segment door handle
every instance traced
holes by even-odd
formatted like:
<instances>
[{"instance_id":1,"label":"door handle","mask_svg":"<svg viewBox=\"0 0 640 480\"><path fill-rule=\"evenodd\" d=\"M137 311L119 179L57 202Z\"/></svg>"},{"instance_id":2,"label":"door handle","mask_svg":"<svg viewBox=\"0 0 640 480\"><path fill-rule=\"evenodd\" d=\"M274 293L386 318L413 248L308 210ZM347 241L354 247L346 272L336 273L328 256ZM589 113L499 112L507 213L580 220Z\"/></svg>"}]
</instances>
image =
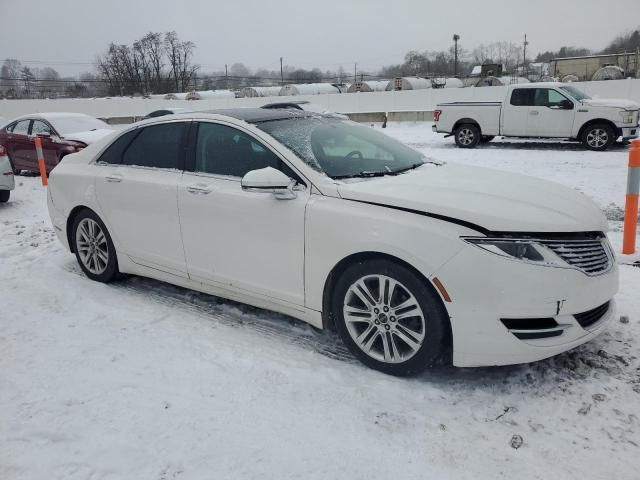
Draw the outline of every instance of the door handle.
<instances>
[{"instance_id":1,"label":"door handle","mask_svg":"<svg viewBox=\"0 0 640 480\"><path fill-rule=\"evenodd\" d=\"M192 194L205 195L211 193L212 190L209 186L201 184L194 184L196 185L191 185L187 187L187 191Z\"/></svg>"},{"instance_id":2,"label":"door handle","mask_svg":"<svg viewBox=\"0 0 640 480\"><path fill-rule=\"evenodd\" d=\"M123 179L121 174L115 174L111 175L107 175L105 178L106 181L112 183L117 183L122 181L122 179Z\"/></svg>"},{"instance_id":3,"label":"door handle","mask_svg":"<svg viewBox=\"0 0 640 480\"><path fill-rule=\"evenodd\" d=\"M534 110L535 111L530 111L530 115L538 115L539 113L538 111Z\"/></svg>"}]
</instances>

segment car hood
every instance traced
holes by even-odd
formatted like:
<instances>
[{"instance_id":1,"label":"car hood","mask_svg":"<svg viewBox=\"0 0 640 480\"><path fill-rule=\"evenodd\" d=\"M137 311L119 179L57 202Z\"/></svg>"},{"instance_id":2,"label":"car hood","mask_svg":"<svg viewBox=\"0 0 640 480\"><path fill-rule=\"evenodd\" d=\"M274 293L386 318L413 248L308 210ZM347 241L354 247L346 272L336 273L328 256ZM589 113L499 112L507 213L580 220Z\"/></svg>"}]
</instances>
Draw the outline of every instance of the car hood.
<instances>
[{"instance_id":1,"label":"car hood","mask_svg":"<svg viewBox=\"0 0 640 480\"><path fill-rule=\"evenodd\" d=\"M466 166L448 163L442 165L428 164L403 174L395 176L378 177L356 182L343 182L338 187L339 196L346 199L418 211L475 225L483 229L496 232L558 232L607 231L607 221L599 207L583 194L555 183L521 175L485 168Z\"/></svg>"},{"instance_id":2,"label":"car hood","mask_svg":"<svg viewBox=\"0 0 640 480\"><path fill-rule=\"evenodd\" d=\"M101 139L110 134L114 133L116 131L113 129L99 129L95 130L80 132L75 132L62 135L65 140L77 141L82 142L88 145L97 141Z\"/></svg>"},{"instance_id":3,"label":"car hood","mask_svg":"<svg viewBox=\"0 0 640 480\"><path fill-rule=\"evenodd\" d=\"M631 100L621 99L604 99L598 98L596 99L586 99L582 101L583 104L592 106L596 106L611 107L628 109L633 110L640 109L640 104L637 103Z\"/></svg>"}]
</instances>

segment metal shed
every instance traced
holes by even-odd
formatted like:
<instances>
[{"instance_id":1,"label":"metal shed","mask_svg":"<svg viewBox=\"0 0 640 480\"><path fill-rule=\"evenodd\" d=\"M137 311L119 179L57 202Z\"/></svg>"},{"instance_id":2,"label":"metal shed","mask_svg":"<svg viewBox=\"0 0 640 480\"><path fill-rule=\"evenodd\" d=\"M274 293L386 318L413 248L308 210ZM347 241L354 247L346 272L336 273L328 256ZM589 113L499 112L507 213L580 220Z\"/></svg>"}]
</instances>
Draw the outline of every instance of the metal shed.
<instances>
[{"instance_id":1,"label":"metal shed","mask_svg":"<svg viewBox=\"0 0 640 480\"><path fill-rule=\"evenodd\" d=\"M387 86L389 82L388 80L373 80L371 81L362 81L353 83L348 89L346 93L365 92L372 92L385 91Z\"/></svg>"},{"instance_id":2,"label":"metal shed","mask_svg":"<svg viewBox=\"0 0 640 480\"><path fill-rule=\"evenodd\" d=\"M243 88L240 92L240 97L265 97L278 96L282 87L280 86L256 86L254 87L247 87Z\"/></svg>"},{"instance_id":3,"label":"metal shed","mask_svg":"<svg viewBox=\"0 0 640 480\"><path fill-rule=\"evenodd\" d=\"M311 83L307 84L293 84L285 85L280 89L279 94L281 96L304 95L331 94L336 94L341 93L339 88L329 83Z\"/></svg>"},{"instance_id":4,"label":"metal shed","mask_svg":"<svg viewBox=\"0 0 640 480\"><path fill-rule=\"evenodd\" d=\"M388 91L412 90L425 89L432 88L432 84L430 79L419 77L398 77L388 82L386 89Z\"/></svg>"}]
</instances>

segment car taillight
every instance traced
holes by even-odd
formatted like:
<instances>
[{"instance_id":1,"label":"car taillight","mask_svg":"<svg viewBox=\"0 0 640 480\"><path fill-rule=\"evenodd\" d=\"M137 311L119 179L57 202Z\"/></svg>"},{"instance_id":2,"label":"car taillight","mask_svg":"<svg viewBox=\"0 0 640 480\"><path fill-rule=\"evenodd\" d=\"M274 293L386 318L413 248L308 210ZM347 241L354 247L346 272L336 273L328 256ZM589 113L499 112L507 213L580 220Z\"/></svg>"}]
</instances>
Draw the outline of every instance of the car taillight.
<instances>
[{"instance_id":1,"label":"car taillight","mask_svg":"<svg viewBox=\"0 0 640 480\"><path fill-rule=\"evenodd\" d=\"M433 118L434 122L438 122L441 114L443 112L440 110L435 110L433 113Z\"/></svg>"},{"instance_id":2,"label":"car taillight","mask_svg":"<svg viewBox=\"0 0 640 480\"><path fill-rule=\"evenodd\" d=\"M6 156L7 154L7 152L6 148L2 145L0 145L0 156Z\"/></svg>"}]
</instances>

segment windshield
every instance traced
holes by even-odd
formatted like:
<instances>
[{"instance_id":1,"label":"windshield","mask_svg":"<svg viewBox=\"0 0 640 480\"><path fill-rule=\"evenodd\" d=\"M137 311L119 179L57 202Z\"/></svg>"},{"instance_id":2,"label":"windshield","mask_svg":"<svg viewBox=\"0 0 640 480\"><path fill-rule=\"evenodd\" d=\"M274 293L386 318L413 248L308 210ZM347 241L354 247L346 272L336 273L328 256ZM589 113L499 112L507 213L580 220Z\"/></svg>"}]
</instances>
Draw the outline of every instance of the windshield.
<instances>
[{"instance_id":1,"label":"windshield","mask_svg":"<svg viewBox=\"0 0 640 480\"><path fill-rule=\"evenodd\" d=\"M87 115L81 115L73 116L63 116L50 118L48 119L58 133L62 135L73 133L89 131L101 129L111 129L109 125L102 121Z\"/></svg>"},{"instance_id":2,"label":"windshield","mask_svg":"<svg viewBox=\"0 0 640 480\"><path fill-rule=\"evenodd\" d=\"M270 121L257 124L257 127L268 133L295 153L311 167L334 178L362 177L395 174L422 165L425 161L425 156L391 138L369 127L362 126L346 120L322 117L311 117Z\"/></svg>"},{"instance_id":3,"label":"windshield","mask_svg":"<svg viewBox=\"0 0 640 480\"><path fill-rule=\"evenodd\" d=\"M575 99L579 101L581 101L585 99L591 99L591 97L574 87L570 86L561 86L560 89L565 91Z\"/></svg>"}]
</instances>

